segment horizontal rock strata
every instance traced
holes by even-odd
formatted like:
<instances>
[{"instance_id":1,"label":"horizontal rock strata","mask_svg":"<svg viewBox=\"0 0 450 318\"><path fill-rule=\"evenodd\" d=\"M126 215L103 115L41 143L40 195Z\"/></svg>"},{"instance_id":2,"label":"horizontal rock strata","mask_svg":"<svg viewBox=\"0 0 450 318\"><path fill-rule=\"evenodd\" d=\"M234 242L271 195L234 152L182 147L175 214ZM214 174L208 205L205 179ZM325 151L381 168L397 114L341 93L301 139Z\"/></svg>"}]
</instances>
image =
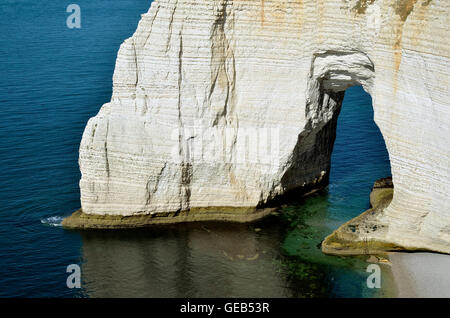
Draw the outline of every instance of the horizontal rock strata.
<instances>
[{"instance_id":1,"label":"horizontal rock strata","mask_svg":"<svg viewBox=\"0 0 450 318\"><path fill-rule=\"evenodd\" d=\"M395 188L392 201L377 217L378 222L390 225L386 231L369 233L365 239L376 239L409 249L418 248L450 252L450 165L449 49L448 32L449 2L433 0L270 0L154 0L148 13L143 14L135 33L121 45L116 64L112 99L87 124L80 147L79 161L82 177L80 182L82 211L88 215L133 216L170 213L217 206L253 208L264 206L285 193L313 187L327 179L337 118L346 87L361 85L372 95L375 121L383 134L389 154Z\"/></svg>"}]
</instances>

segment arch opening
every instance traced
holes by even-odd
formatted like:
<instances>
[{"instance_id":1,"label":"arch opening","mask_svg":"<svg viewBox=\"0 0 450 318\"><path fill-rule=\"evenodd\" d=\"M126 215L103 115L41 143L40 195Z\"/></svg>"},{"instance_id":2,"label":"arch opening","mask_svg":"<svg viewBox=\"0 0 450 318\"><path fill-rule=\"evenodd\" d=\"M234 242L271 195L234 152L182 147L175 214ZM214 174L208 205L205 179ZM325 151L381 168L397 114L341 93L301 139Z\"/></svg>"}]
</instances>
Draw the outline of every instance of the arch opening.
<instances>
[{"instance_id":1,"label":"arch opening","mask_svg":"<svg viewBox=\"0 0 450 318\"><path fill-rule=\"evenodd\" d=\"M340 226L322 242L322 251L328 254L343 255L374 254L386 251L399 249L398 246L379 241L378 237L384 237L388 231L389 225L382 222L379 218L392 201L394 193L389 155L381 132L374 120L374 111L371 97L359 85L346 89L345 96L337 110L338 116L330 160L330 169L328 193L329 208L328 213L330 219L339 220L346 222Z\"/></svg>"},{"instance_id":2,"label":"arch opening","mask_svg":"<svg viewBox=\"0 0 450 318\"><path fill-rule=\"evenodd\" d=\"M379 179L392 176L389 157L384 139L374 120L375 106L370 97L375 77L375 66L367 55L358 51L340 52L328 51L316 54L313 58L308 85L306 115L308 119L306 134L314 135L316 145L322 144L323 157L329 161L322 164L327 174L327 183L331 182L329 188L330 200L340 200L345 206L335 209L345 214L344 219L352 219L341 226L323 241L322 250L329 254L362 254L376 252L392 247L373 240L374 237L380 237L388 231L388 225L380 222L378 217L393 200L393 186L392 179ZM359 95L360 101L352 101L342 109L345 94L351 99L355 92ZM372 150L378 151L381 158L368 151L367 143L373 143ZM338 121L345 122L350 117L350 122L338 125ZM370 205L366 203L366 212L363 203L369 201ZM343 219L342 214L335 219ZM367 108L351 109L356 107L366 107ZM379 174L373 173L380 168Z\"/></svg>"},{"instance_id":3,"label":"arch opening","mask_svg":"<svg viewBox=\"0 0 450 318\"><path fill-rule=\"evenodd\" d=\"M391 170L389 157L385 143L380 131L373 119L372 97L359 86L353 86L346 90L339 115L337 120L336 135L331 156L328 196L331 208L329 212L332 218L348 220L359 215L368 207L369 195L375 181L387 177L391 177Z\"/></svg>"},{"instance_id":4,"label":"arch opening","mask_svg":"<svg viewBox=\"0 0 450 318\"><path fill-rule=\"evenodd\" d=\"M354 222L350 225L346 223L333 233L340 231L338 235L334 235L333 240L328 240L328 248L321 247L323 251L332 254L360 254L378 249L365 246L365 241L388 230L388 226L377 221L377 218L391 202L393 197L393 188L392 179L378 179L392 176L390 162L385 142L380 130L374 120L374 106L370 96L375 75L374 65L367 55L358 51L341 52L328 51L319 53L313 56L306 94L305 128L299 136L293 155L292 163L282 180L283 188L289 191L308 183L318 188L331 184L330 200L337 199L350 206L339 210L346 214L344 219L348 220L353 217ZM356 93L359 97L359 101L352 101L353 105L344 105L346 109L342 110L345 95L351 98ZM378 156L369 151L371 147L379 152ZM330 246L336 243L337 247L333 250ZM379 174L374 173L374 169L380 169ZM367 213L369 208L375 213ZM345 134L354 134L354 136L345 136ZM343 220L342 215L336 219ZM337 124L347 120L344 124ZM348 123L348 117L352 117ZM368 147L367 143L373 144Z\"/></svg>"}]
</instances>

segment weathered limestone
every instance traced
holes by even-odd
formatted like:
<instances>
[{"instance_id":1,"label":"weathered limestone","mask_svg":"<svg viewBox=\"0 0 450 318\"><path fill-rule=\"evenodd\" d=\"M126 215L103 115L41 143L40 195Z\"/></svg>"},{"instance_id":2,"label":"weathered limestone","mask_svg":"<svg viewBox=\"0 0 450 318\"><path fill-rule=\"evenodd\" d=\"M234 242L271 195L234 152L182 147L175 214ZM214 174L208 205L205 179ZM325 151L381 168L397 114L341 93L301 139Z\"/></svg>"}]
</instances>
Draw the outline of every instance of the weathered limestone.
<instances>
[{"instance_id":1,"label":"weathered limestone","mask_svg":"<svg viewBox=\"0 0 450 318\"><path fill-rule=\"evenodd\" d=\"M381 179L376 181L371 192L370 197L371 208L355 218L352 219L341 226L335 231L324 239L322 243L322 251L327 254L342 255L377 254L383 253L387 251L402 250L406 248L391 243L368 239L368 234L375 232L379 234L388 230L388 224L384 224L380 223L380 216L384 210L392 201L394 190L391 178Z\"/></svg>"},{"instance_id":2,"label":"weathered limestone","mask_svg":"<svg viewBox=\"0 0 450 318\"><path fill-rule=\"evenodd\" d=\"M353 85L361 85L372 95L375 120L384 137L390 157L395 190L391 204L378 216L379 222L388 225L382 233L376 231L356 240L373 240L407 248L420 248L450 253L450 121L448 21L450 2L434 0L182 0L154 0L148 13L144 14L134 35L123 43L117 57L112 98L87 124L80 147L81 189L82 210L87 215L137 216L212 207L261 207L291 190L321 187L327 180L336 122L345 89Z\"/></svg>"},{"instance_id":3,"label":"weathered limestone","mask_svg":"<svg viewBox=\"0 0 450 318\"><path fill-rule=\"evenodd\" d=\"M158 213L129 215L125 216L121 215L112 215L86 214L80 209L76 211L70 216L64 219L62 224L65 228L84 229L109 229L138 228L152 225L156 225L191 222L208 221L220 221L242 223L251 222L264 217L277 210L274 208L263 208L259 209L240 207L216 207L212 208L194 208L184 211L164 212Z\"/></svg>"}]
</instances>

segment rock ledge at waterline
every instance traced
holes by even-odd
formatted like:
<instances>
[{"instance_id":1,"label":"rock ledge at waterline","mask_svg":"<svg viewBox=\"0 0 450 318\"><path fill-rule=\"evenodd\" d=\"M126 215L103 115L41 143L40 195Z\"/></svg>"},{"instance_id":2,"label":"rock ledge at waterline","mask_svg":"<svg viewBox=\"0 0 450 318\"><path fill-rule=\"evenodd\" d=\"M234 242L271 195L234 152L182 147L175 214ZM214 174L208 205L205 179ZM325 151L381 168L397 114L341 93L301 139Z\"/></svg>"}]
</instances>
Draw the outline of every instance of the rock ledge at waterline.
<instances>
[{"instance_id":1,"label":"rock ledge at waterline","mask_svg":"<svg viewBox=\"0 0 450 318\"><path fill-rule=\"evenodd\" d=\"M372 232L357 239L388 242L406 249L425 249L450 253L450 162L449 30L450 2L434 0L313 0L273 1L187 0L154 0L148 13L143 14L135 34L122 44L117 57L112 98L87 125L81 142L79 163L82 174L80 183L82 212L87 215L131 216L201 210L210 207L235 207L248 208L263 207L287 192L310 187L327 179L337 118L346 87L361 85L373 98L374 118L382 133L389 153L395 190L391 204L380 213L377 220L390 226L381 234ZM257 131L258 141L244 148L250 130ZM202 155L213 149L218 156L197 157L199 143Z\"/></svg>"},{"instance_id":2,"label":"rock ledge at waterline","mask_svg":"<svg viewBox=\"0 0 450 318\"><path fill-rule=\"evenodd\" d=\"M387 251L403 250L405 248L394 244L388 241L384 242L377 240L373 241L366 238L366 235L371 232L384 232L388 231L388 224L381 224L378 218L383 212L386 207L391 203L393 195L393 186L391 178L385 178L376 181L370 194L370 200L371 208L360 215L352 219L341 226L335 231L324 239L321 245L322 251L327 254L338 255L382 254Z\"/></svg>"}]
</instances>

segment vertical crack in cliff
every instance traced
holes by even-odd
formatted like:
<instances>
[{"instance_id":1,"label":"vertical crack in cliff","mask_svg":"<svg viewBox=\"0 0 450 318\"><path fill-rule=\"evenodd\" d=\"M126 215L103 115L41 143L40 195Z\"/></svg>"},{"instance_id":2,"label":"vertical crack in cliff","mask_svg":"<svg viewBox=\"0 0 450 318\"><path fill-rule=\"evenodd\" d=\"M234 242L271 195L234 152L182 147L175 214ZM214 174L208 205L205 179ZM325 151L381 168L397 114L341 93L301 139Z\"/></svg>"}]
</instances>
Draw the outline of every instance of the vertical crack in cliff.
<instances>
[{"instance_id":1,"label":"vertical crack in cliff","mask_svg":"<svg viewBox=\"0 0 450 318\"><path fill-rule=\"evenodd\" d=\"M137 115L138 111L138 97L141 95L138 93L140 76L139 72L140 68L138 62L138 56L136 50L135 38L132 38L132 43L134 55L134 60L136 75L135 88L134 93L135 98L134 102L135 112ZM142 110L142 114L143 114L147 111L147 107L145 97L144 98L145 105Z\"/></svg>"},{"instance_id":2,"label":"vertical crack in cliff","mask_svg":"<svg viewBox=\"0 0 450 318\"><path fill-rule=\"evenodd\" d=\"M156 2L155 1L155 6L156 6L154 15L153 15L151 20L150 22L149 31L148 29L148 34L144 43L143 47L146 47L147 45L147 43L152 33L154 21L155 21L158 15L160 8L160 4Z\"/></svg>"},{"instance_id":3,"label":"vertical crack in cliff","mask_svg":"<svg viewBox=\"0 0 450 318\"><path fill-rule=\"evenodd\" d=\"M208 95L208 102L210 106L215 106L211 104L213 95L217 89L219 95L221 90L225 90L225 97L223 98L221 111L216 112L212 125L217 126L222 118L224 120L226 125L232 123L231 113L233 106L234 99L233 98L235 86L235 62L234 53L226 33L225 27L228 22L227 10L229 1L223 1L221 6L216 15L216 20L214 21L213 28L211 35L211 56L210 61L212 77L211 84Z\"/></svg>"},{"instance_id":4,"label":"vertical crack in cliff","mask_svg":"<svg viewBox=\"0 0 450 318\"><path fill-rule=\"evenodd\" d=\"M166 53L168 52L171 46L173 30L173 27L174 17L178 7L178 0L176 0L173 6L173 7L169 20L168 28L169 28L168 32L168 36L166 42ZM181 29L183 26L184 25L181 25ZM180 29L180 33L181 35L181 31Z\"/></svg>"},{"instance_id":5,"label":"vertical crack in cliff","mask_svg":"<svg viewBox=\"0 0 450 318\"><path fill-rule=\"evenodd\" d=\"M136 50L136 46L134 38L133 38L132 42L134 54L134 60L136 71L136 79L135 84L136 90L138 85L140 76L139 75L139 68L137 54Z\"/></svg>"},{"instance_id":6,"label":"vertical crack in cliff","mask_svg":"<svg viewBox=\"0 0 450 318\"><path fill-rule=\"evenodd\" d=\"M191 191L190 187L192 178L192 165L189 161L191 160L191 154L189 150L189 146L187 143L185 148L185 137L183 129L182 114L182 96L183 74L183 25L179 32L179 41L178 64L178 120L180 132L179 135L179 148L181 159L181 163L180 167L181 171L181 181L179 187L180 206L180 210L185 210L189 209L190 203Z\"/></svg>"},{"instance_id":7,"label":"vertical crack in cliff","mask_svg":"<svg viewBox=\"0 0 450 318\"><path fill-rule=\"evenodd\" d=\"M108 155L109 157L108 146L108 142L109 124L109 119L107 119L106 122L106 129L104 146L105 154L105 170L107 178L106 179L108 184L109 184L110 178L110 169L109 160Z\"/></svg>"},{"instance_id":8,"label":"vertical crack in cliff","mask_svg":"<svg viewBox=\"0 0 450 318\"><path fill-rule=\"evenodd\" d=\"M183 200L181 207L181 210L185 210L189 209L190 205L191 191L191 187L190 187L193 175L193 171L192 164L189 162L181 164L181 174L182 172L181 181L181 185L183 192L181 193Z\"/></svg>"},{"instance_id":9,"label":"vertical crack in cliff","mask_svg":"<svg viewBox=\"0 0 450 318\"><path fill-rule=\"evenodd\" d=\"M182 118L182 109L181 111L182 105L181 107L182 99L182 94L183 70L183 45L182 30L180 30L179 35L179 42L178 63L178 98L177 102L178 112L178 118L179 128L183 127ZM184 149L183 148L180 139L180 150Z\"/></svg>"},{"instance_id":10,"label":"vertical crack in cliff","mask_svg":"<svg viewBox=\"0 0 450 318\"><path fill-rule=\"evenodd\" d=\"M236 74L236 70L234 50L231 44L230 38L228 39L225 28L227 23L231 23L230 28L232 30L234 30L234 24L235 18L234 16L228 19L227 8L228 2L227 0L225 8L223 28L224 36L224 44L226 48L225 54L226 58L224 62L225 64L225 69L228 83L227 88L228 89L226 102L225 104L224 115L227 125L230 125L233 121L233 117L235 105L235 96Z\"/></svg>"},{"instance_id":11,"label":"vertical crack in cliff","mask_svg":"<svg viewBox=\"0 0 450 318\"><path fill-rule=\"evenodd\" d=\"M160 182L163 176L163 174L167 166L167 162L164 162L164 163L158 174L156 176L156 180L157 181L153 182L153 187L152 184L153 179L149 179L146 185L146 203L147 207L150 203L152 198L153 193L154 195L158 189Z\"/></svg>"}]
</instances>

